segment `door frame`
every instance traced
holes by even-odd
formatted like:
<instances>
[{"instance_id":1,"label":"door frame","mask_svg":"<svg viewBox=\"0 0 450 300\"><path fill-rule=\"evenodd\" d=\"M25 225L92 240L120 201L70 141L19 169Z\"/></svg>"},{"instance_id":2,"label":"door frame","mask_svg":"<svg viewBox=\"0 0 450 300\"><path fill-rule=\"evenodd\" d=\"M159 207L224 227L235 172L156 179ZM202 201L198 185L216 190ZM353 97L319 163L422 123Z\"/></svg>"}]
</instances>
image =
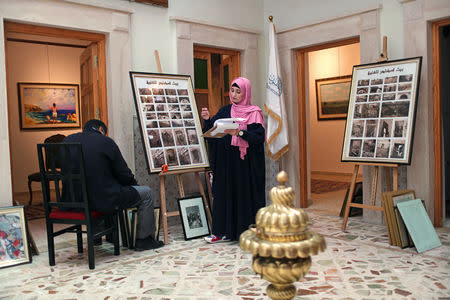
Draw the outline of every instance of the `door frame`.
<instances>
[{"instance_id":1,"label":"door frame","mask_svg":"<svg viewBox=\"0 0 450 300\"><path fill-rule=\"evenodd\" d=\"M442 116L441 93L441 86L440 55L440 46L439 31L442 26L450 25L450 19L449 18L432 23L432 55L433 63L432 67L433 73L433 119L434 153L434 217L433 224L437 227L442 227L444 218L443 211L443 203L444 199L443 194L443 171L442 163L443 155L442 136L443 132L442 127Z\"/></svg>"},{"instance_id":2,"label":"door frame","mask_svg":"<svg viewBox=\"0 0 450 300\"><path fill-rule=\"evenodd\" d=\"M300 185L300 207L304 208L308 207L308 189L309 171L307 157L308 152L307 141L307 127L306 120L307 122L306 111L307 111L306 86L307 77L306 70L306 63L307 53L320 50L342 46L361 42L360 41L360 37L358 36L338 41L296 49L297 82L298 108L298 127L299 131L298 135L299 147L299 163Z\"/></svg>"},{"instance_id":3,"label":"door frame","mask_svg":"<svg viewBox=\"0 0 450 300\"><path fill-rule=\"evenodd\" d=\"M203 46L194 44L193 48L194 50L194 58L201 58L207 60L207 67L208 89L195 89L195 93L201 93L208 94L208 106L212 100L212 85L211 54L228 55L230 58L230 64L231 69L230 76L230 80L237 77L241 75L240 60L241 51L226 49ZM225 93L223 90L220 102L217 106L220 109L224 104L224 99ZM221 69L220 74L221 78L219 78L222 85L223 81L223 66L221 60ZM211 107L208 108L211 110Z\"/></svg>"},{"instance_id":4,"label":"door frame","mask_svg":"<svg viewBox=\"0 0 450 300\"><path fill-rule=\"evenodd\" d=\"M58 38L68 38L70 39L90 41L97 44L98 50L98 68L99 94L101 106L101 115L104 116L104 120L105 124L108 124L107 104L106 73L106 38L104 34L94 33L65 29L57 28L26 24L8 21L4 21L4 30L5 58L6 86L8 86L8 73L6 72L7 68L7 51L6 53L8 39L7 38L8 33L16 33L34 35ZM13 161L10 153L11 186L12 190L14 185L13 181L14 176L12 175L13 169ZM9 150L12 147L11 142L12 130L11 126L8 126L9 138ZM10 124L11 114L8 107L8 124ZM10 97L10 91L6 90L8 100Z\"/></svg>"},{"instance_id":5,"label":"door frame","mask_svg":"<svg viewBox=\"0 0 450 300\"><path fill-rule=\"evenodd\" d=\"M7 42L7 33L18 33L36 35L59 38L65 38L90 41L97 44L98 50L98 68L99 94L101 109L101 115L106 125L108 125L107 102L106 71L106 38L104 34L87 32L81 31L57 28L26 24L7 21L4 21L5 45ZM5 53L5 60L8 54Z\"/></svg>"}]
</instances>

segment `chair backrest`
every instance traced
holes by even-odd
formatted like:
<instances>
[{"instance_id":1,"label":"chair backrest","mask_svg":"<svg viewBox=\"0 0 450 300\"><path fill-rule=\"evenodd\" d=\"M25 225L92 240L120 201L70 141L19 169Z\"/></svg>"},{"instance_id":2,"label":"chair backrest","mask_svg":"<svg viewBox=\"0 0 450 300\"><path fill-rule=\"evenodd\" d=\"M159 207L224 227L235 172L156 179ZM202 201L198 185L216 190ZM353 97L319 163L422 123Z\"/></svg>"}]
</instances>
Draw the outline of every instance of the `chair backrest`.
<instances>
[{"instance_id":1,"label":"chair backrest","mask_svg":"<svg viewBox=\"0 0 450 300\"><path fill-rule=\"evenodd\" d=\"M52 159L55 163L57 168L61 168L61 163L59 157L58 149L56 148L54 152L52 151L46 151L45 154L45 158L46 162L52 163ZM46 138L43 142L47 144L50 143L59 143L63 142L63 141L66 136L61 134L56 134Z\"/></svg>"},{"instance_id":2,"label":"chair backrest","mask_svg":"<svg viewBox=\"0 0 450 300\"><path fill-rule=\"evenodd\" d=\"M87 189L83 154L81 143L45 143L37 145L38 156L44 202L47 218L53 208L57 208L61 210L79 210L84 211L87 217L90 218L90 210ZM43 160L44 157L47 152L54 153L58 153L58 159L60 162L60 166L57 166L56 160ZM50 183L53 182L56 194L56 202L50 202ZM61 191L60 184L61 182L63 186Z\"/></svg>"}]
</instances>

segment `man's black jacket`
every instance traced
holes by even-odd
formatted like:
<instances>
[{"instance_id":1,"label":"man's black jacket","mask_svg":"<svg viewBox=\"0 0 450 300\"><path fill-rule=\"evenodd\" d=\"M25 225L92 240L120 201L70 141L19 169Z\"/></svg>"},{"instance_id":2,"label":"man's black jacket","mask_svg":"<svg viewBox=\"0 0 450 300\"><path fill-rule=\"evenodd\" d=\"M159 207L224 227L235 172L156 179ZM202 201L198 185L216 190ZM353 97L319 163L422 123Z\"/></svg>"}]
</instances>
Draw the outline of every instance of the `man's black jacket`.
<instances>
[{"instance_id":1,"label":"man's black jacket","mask_svg":"<svg viewBox=\"0 0 450 300\"><path fill-rule=\"evenodd\" d=\"M84 130L83 132L70 135L64 139L63 143L81 143L85 162L85 166L87 189L91 206L92 209L104 212L110 212L117 208L128 208L138 199L139 195L137 191L130 186L137 184L133 174L127 165L116 143L110 138L93 129L91 130ZM65 197L63 196L63 202Z\"/></svg>"}]
</instances>

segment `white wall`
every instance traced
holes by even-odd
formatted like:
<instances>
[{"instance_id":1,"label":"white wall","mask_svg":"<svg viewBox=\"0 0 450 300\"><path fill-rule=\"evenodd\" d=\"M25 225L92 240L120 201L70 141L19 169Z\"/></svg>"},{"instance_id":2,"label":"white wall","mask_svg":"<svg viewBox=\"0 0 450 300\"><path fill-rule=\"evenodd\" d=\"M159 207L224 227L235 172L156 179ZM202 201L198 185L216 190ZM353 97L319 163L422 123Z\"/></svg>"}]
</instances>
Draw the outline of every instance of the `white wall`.
<instances>
[{"instance_id":1,"label":"white wall","mask_svg":"<svg viewBox=\"0 0 450 300\"><path fill-rule=\"evenodd\" d=\"M157 67L154 55L154 50L158 50L162 69L164 73L177 73L176 48L176 33L173 19L179 18L200 23L227 27L240 28L257 31L262 29L263 23L262 15L263 7L263 3L259 0L229 0L225 1L219 0L169 0L169 8L164 8L137 3L131 3L130 6L134 12L131 18L131 29L132 67L134 71L151 72L157 72Z\"/></svg>"},{"instance_id":2,"label":"white wall","mask_svg":"<svg viewBox=\"0 0 450 300\"><path fill-rule=\"evenodd\" d=\"M347 163L341 163L342 146L346 120L318 120L317 115L317 106L315 80L340 76L351 75L353 65L359 65L359 54L360 50L359 43L349 45L316 51L310 52L308 56L309 89L309 125L310 171L315 172L352 173L354 166Z\"/></svg>"},{"instance_id":3,"label":"white wall","mask_svg":"<svg viewBox=\"0 0 450 300\"><path fill-rule=\"evenodd\" d=\"M269 24L268 17L272 15L277 32L281 32L308 25L319 23L337 18L339 18L372 9L381 6L380 15L380 41L384 35L388 37L388 55L389 59L398 59L403 57L403 46L404 42L403 33L403 10L399 0L321 0L316 1L306 0L264 0L263 12L264 30L264 34L260 38L260 58L261 70L267 70L268 48L268 36ZM263 82L266 82L266 72L262 72L259 79ZM261 94L265 95L264 84L261 84Z\"/></svg>"},{"instance_id":4,"label":"white wall","mask_svg":"<svg viewBox=\"0 0 450 300\"><path fill-rule=\"evenodd\" d=\"M11 133L11 149L13 184L13 189L14 193L28 191L27 180L28 175L39 170L36 148L36 143L42 143L45 138L58 133L66 135L79 131L81 129L33 130L21 130L20 125L17 84L17 82L55 83L80 84L80 72L79 57L84 48L79 48L65 47L39 44L16 42L8 41L7 46L8 100L10 135ZM33 183L33 190L41 190L40 183Z\"/></svg>"}]
</instances>

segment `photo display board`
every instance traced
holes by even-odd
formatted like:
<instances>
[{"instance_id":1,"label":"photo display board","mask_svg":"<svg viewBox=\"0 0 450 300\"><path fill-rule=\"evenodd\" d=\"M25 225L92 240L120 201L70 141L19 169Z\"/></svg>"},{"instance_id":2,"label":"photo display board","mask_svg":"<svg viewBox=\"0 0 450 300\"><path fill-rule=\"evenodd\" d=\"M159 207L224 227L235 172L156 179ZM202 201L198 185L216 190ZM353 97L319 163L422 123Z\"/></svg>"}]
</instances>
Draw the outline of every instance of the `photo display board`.
<instances>
[{"instance_id":1,"label":"photo display board","mask_svg":"<svg viewBox=\"0 0 450 300\"><path fill-rule=\"evenodd\" d=\"M422 57L411 58L373 64L359 65L353 67L353 73L341 161L402 164L410 164L412 149L416 109Z\"/></svg>"},{"instance_id":2,"label":"photo display board","mask_svg":"<svg viewBox=\"0 0 450 300\"><path fill-rule=\"evenodd\" d=\"M190 76L186 75L177 75L150 73L130 72L130 76L133 90L135 103L148 164L151 173L159 172L165 164L169 170L174 170L203 167L208 167L209 163L200 123Z\"/></svg>"}]
</instances>

